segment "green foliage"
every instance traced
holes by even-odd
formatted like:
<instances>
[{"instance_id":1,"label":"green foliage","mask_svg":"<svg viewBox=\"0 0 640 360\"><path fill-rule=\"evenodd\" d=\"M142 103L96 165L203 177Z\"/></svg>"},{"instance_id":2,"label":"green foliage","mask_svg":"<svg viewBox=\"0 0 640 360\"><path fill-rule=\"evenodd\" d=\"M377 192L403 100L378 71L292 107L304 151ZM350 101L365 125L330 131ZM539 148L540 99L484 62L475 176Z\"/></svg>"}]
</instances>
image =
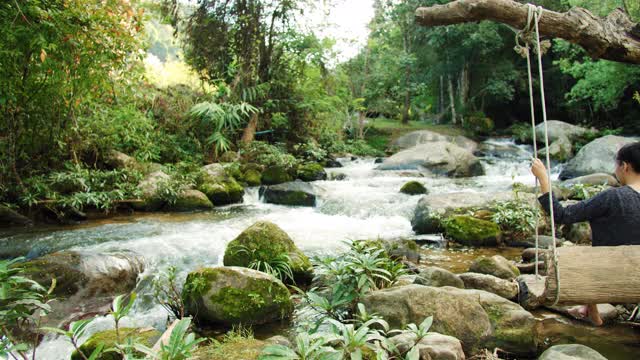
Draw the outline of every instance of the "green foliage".
<instances>
[{"instance_id":1,"label":"green foliage","mask_svg":"<svg viewBox=\"0 0 640 360\"><path fill-rule=\"evenodd\" d=\"M578 184L571 185L569 198L574 199L580 200L584 200L588 199L609 188L609 186L605 184L599 185Z\"/></svg>"},{"instance_id":2,"label":"green foliage","mask_svg":"<svg viewBox=\"0 0 640 360\"><path fill-rule=\"evenodd\" d=\"M607 129L599 131L597 130L589 130L583 134L580 138L574 140L573 145L576 153L585 145L591 142L596 139L609 135L623 135L623 128L616 128L614 129Z\"/></svg>"},{"instance_id":3,"label":"green foliage","mask_svg":"<svg viewBox=\"0 0 640 360\"><path fill-rule=\"evenodd\" d=\"M306 142L297 144L293 146L293 152L298 159L309 162L321 162L326 159L328 154L326 150L320 147L316 142L312 141L308 141Z\"/></svg>"},{"instance_id":4,"label":"green foliage","mask_svg":"<svg viewBox=\"0 0 640 360\"><path fill-rule=\"evenodd\" d=\"M492 132L494 128L494 124L493 120L487 117L484 113L480 111L476 111L469 114L465 117L464 128L478 135L488 135Z\"/></svg>"},{"instance_id":5,"label":"green foliage","mask_svg":"<svg viewBox=\"0 0 640 360\"><path fill-rule=\"evenodd\" d=\"M287 153L286 150L282 144L272 145L265 142L258 141L254 141L249 144L243 144L239 152L243 162L248 163L256 163L268 167L282 167L288 170L294 169L299 163L297 159L292 155Z\"/></svg>"},{"instance_id":6,"label":"green foliage","mask_svg":"<svg viewBox=\"0 0 640 360\"><path fill-rule=\"evenodd\" d=\"M109 313L113 318L115 323L116 339L117 342L120 342L119 323L121 319L128 315L132 308L136 298L136 293L134 292L129 295L120 295L116 296L112 302L111 309Z\"/></svg>"},{"instance_id":7,"label":"green foliage","mask_svg":"<svg viewBox=\"0 0 640 360\"><path fill-rule=\"evenodd\" d=\"M234 255L243 254L249 258L252 259L247 266L249 268L270 274L284 282L291 282L295 283L293 273L291 266L291 257L286 253L267 253L256 248L250 249L245 246L237 245L230 251L234 252Z\"/></svg>"},{"instance_id":8,"label":"green foliage","mask_svg":"<svg viewBox=\"0 0 640 360\"><path fill-rule=\"evenodd\" d=\"M196 339L196 334L188 332L191 322L191 318L183 318L177 322L172 331L168 340L168 342L161 345L159 353L155 354L152 350L140 344L135 345L136 349L144 352L148 355L155 359L162 360L186 360L190 358L197 345L206 339Z\"/></svg>"},{"instance_id":9,"label":"green foliage","mask_svg":"<svg viewBox=\"0 0 640 360\"><path fill-rule=\"evenodd\" d=\"M535 230L536 220L540 215L538 209L523 201L515 200L509 201L499 202L494 205L492 209L493 210L492 221L499 225L504 232L509 232L512 237L521 239L526 238L532 234Z\"/></svg>"},{"instance_id":10,"label":"green foliage","mask_svg":"<svg viewBox=\"0 0 640 360\"><path fill-rule=\"evenodd\" d=\"M153 292L154 300L161 305L176 319L182 319L185 315L185 306L182 297L182 291L179 287L177 281L177 270L175 266L169 266L165 272L161 272L156 275L153 280Z\"/></svg>"}]
</instances>

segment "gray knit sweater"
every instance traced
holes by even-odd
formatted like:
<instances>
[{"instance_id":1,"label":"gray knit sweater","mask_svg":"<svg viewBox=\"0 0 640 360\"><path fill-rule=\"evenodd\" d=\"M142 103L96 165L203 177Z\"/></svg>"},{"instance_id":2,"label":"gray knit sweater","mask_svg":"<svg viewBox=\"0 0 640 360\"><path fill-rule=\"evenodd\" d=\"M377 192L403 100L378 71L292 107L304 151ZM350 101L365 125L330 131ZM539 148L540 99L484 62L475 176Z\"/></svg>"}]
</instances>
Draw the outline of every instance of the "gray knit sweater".
<instances>
[{"instance_id":1,"label":"gray knit sweater","mask_svg":"<svg viewBox=\"0 0 640 360\"><path fill-rule=\"evenodd\" d=\"M553 198L554 218L556 223L565 224L588 221L591 225L592 235L592 246L640 245L640 193L628 186L608 189L591 198L569 206L563 207L554 196ZM538 199L545 211L549 214L549 205L548 194L544 194Z\"/></svg>"}]
</instances>

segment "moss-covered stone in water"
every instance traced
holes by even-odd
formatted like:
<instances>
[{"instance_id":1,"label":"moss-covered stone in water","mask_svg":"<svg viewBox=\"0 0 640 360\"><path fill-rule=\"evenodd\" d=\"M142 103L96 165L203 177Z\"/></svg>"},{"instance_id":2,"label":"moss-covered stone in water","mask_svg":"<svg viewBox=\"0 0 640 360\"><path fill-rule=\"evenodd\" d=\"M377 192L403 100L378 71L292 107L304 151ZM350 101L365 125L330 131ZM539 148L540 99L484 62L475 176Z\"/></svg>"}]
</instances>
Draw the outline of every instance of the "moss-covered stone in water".
<instances>
[{"instance_id":1,"label":"moss-covered stone in water","mask_svg":"<svg viewBox=\"0 0 640 360\"><path fill-rule=\"evenodd\" d=\"M50 288L52 278L56 278L56 286L53 293L58 297L69 297L75 294L88 282L88 277L80 270L81 258L80 254L70 251L65 251L46 255L27 262L21 265L25 274L25 276L37 282L46 288Z\"/></svg>"},{"instance_id":2,"label":"moss-covered stone in water","mask_svg":"<svg viewBox=\"0 0 640 360\"><path fill-rule=\"evenodd\" d=\"M515 278L520 275L520 271L516 266L500 255L495 255L489 258L484 256L482 256L476 259L469 268L469 272L473 272L491 275L504 279L510 280Z\"/></svg>"},{"instance_id":3,"label":"moss-covered stone in water","mask_svg":"<svg viewBox=\"0 0 640 360\"><path fill-rule=\"evenodd\" d=\"M168 205L165 207L169 210L174 211L186 211L201 210L205 210L213 208L213 204L211 202L205 194L199 191L195 190L185 190L179 195L174 204Z\"/></svg>"},{"instance_id":4,"label":"moss-covered stone in water","mask_svg":"<svg viewBox=\"0 0 640 360\"><path fill-rule=\"evenodd\" d=\"M298 168L297 173L298 178L302 180L307 182L320 180L324 180L328 177L326 173L321 165L317 163L307 163L302 165Z\"/></svg>"},{"instance_id":5,"label":"moss-covered stone in water","mask_svg":"<svg viewBox=\"0 0 640 360\"><path fill-rule=\"evenodd\" d=\"M215 343L211 345L203 346L194 352L191 359L196 360L257 360L267 344L265 342L251 338L233 338L219 343Z\"/></svg>"},{"instance_id":6,"label":"moss-covered stone in water","mask_svg":"<svg viewBox=\"0 0 640 360\"><path fill-rule=\"evenodd\" d=\"M291 260L290 265L296 282L308 282L311 277L312 266L309 258L300 251L295 245L292 239L281 228L274 224L269 222L262 221L254 224L245 230L228 244L225 251L223 263L227 266L238 266L247 267L253 260L269 261L277 258L283 254L288 254Z\"/></svg>"},{"instance_id":7,"label":"moss-covered stone in water","mask_svg":"<svg viewBox=\"0 0 640 360\"><path fill-rule=\"evenodd\" d=\"M427 193L427 189L420 183L416 181L411 181L406 183L405 183L400 190L400 192L405 194L412 195L426 194Z\"/></svg>"},{"instance_id":8,"label":"moss-covered stone in water","mask_svg":"<svg viewBox=\"0 0 640 360\"><path fill-rule=\"evenodd\" d=\"M261 185L261 173L258 171L254 169L247 169L244 173L244 181L250 186L257 186Z\"/></svg>"},{"instance_id":9,"label":"moss-covered stone in water","mask_svg":"<svg viewBox=\"0 0 640 360\"><path fill-rule=\"evenodd\" d=\"M269 185L274 185L292 181L293 179L289 174L285 168L280 166L272 166L265 169L261 176L261 180L262 184Z\"/></svg>"},{"instance_id":10,"label":"moss-covered stone in water","mask_svg":"<svg viewBox=\"0 0 640 360\"><path fill-rule=\"evenodd\" d=\"M204 183L197 189L208 195L207 196L214 205L217 206L241 202L244 194L244 188L231 177L224 179L218 179L217 181Z\"/></svg>"},{"instance_id":11,"label":"moss-covered stone in water","mask_svg":"<svg viewBox=\"0 0 640 360\"><path fill-rule=\"evenodd\" d=\"M473 246L497 246L501 239L501 232L498 225L489 221L477 219L473 217L464 215L455 215L446 219L443 223L446 235L453 240L464 245Z\"/></svg>"},{"instance_id":12,"label":"moss-covered stone in water","mask_svg":"<svg viewBox=\"0 0 640 360\"><path fill-rule=\"evenodd\" d=\"M494 330L494 334L489 342L487 347L491 348L514 349L524 352L531 351L535 351L536 347L536 338L532 333L531 328L518 323L518 320L524 322L526 319L516 319L515 323L512 319L506 319L502 310L496 306L484 306L483 308L487 314Z\"/></svg>"},{"instance_id":13,"label":"moss-covered stone in water","mask_svg":"<svg viewBox=\"0 0 640 360\"><path fill-rule=\"evenodd\" d=\"M194 315L199 323L231 325L240 324L263 324L272 321L289 317L293 309L289 291L281 282L269 275L250 269L235 267L217 267L197 270L189 274L185 283L183 295L188 313Z\"/></svg>"},{"instance_id":14,"label":"moss-covered stone in water","mask_svg":"<svg viewBox=\"0 0 640 360\"><path fill-rule=\"evenodd\" d=\"M118 343L115 330L106 330L94 334L80 346L80 349L84 355L88 358L91 354L100 344L104 344L104 349L113 348L117 342ZM152 347L162 334L158 331L154 329L119 328L120 336L120 343L124 343L129 336L137 340L135 341L148 347ZM96 360L120 360L124 358L118 352L105 352L96 358ZM76 351L74 351L71 356L71 360L81 360L84 358ZM138 356L144 356L145 354L137 351L133 352Z\"/></svg>"}]
</instances>

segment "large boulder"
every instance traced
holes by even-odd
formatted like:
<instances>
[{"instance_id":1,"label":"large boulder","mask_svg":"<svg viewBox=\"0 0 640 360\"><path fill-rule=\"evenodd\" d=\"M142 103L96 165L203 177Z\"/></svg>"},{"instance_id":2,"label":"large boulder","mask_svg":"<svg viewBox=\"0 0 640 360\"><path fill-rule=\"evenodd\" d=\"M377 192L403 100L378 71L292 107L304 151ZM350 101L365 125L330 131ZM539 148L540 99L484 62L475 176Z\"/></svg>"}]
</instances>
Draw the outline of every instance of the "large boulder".
<instances>
[{"instance_id":1,"label":"large boulder","mask_svg":"<svg viewBox=\"0 0 640 360\"><path fill-rule=\"evenodd\" d=\"M496 223L466 215L455 215L448 218L444 221L444 230L447 237L458 243L469 246L498 246L501 242L502 234L500 228Z\"/></svg>"},{"instance_id":2,"label":"large boulder","mask_svg":"<svg viewBox=\"0 0 640 360\"><path fill-rule=\"evenodd\" d=\"M320 164L316 163L306 163L299 166L297 170L297 174L298 178L304 181L308 182L322 180L327 180L327 174L324 169Z\"/></svg>"},{"instance_id":3,"label":"large boulder","mask_svg":"<svg viewBox=\"0 0 640 360\"><path fill-rule=\"evenodd\" d=\"M171 181L171 177L161 170L157 170L146 175L144 179L138 184L138 189L141 194L141 203L133 203L134 208L138 210L153 211L159 210L165 203L161 196L161 192L166 185Z\"/></svg>"},{"instance_id":4,"label":"large boulder","mask_svg":"<svg viewBox=\"0 0 640 360\"><path fill-rule=\"evenodd\" d=\"M549 143L552 143L563 137L573 141L585 135L589 132L589 129L556 120L547 120L548 137ZM535 130L538 142L544 142L545 134L545 130L544 123L541 123L536 126Z\"/></svg>"},{"instance_id":5,"label":"large boulder","mask_svg":"<svg viewBox=\"0 0 640 360\"><path fill-rule=\"evenodd\" d=\"M207 165L202 168L203 177L202 175L198 189L198 190L205 194L213 204L213 205L218 206L242 202L244 193L244 189L232 176L228 174L224 167L220 164L214 164Z\"/></svg>"},{"instance_id":6,"label":"large boulder","mask_svg":"<svg viewBox=\"0 0 640 360\"><path fill-rule=\"evenodd\" d=\"M468 271L483 274L492 275L502 279L511 280L516 278L520 273L516 265L500 255L495 255L491 257L480 256L472 263Z\"/></svg>"},{"instance_id":7,"label":"large boulder","mask_svg":"<svg viewBox=\"0 0 640 360\"><path fill-rule=\"evenodd\" d=\"M569 187L573 186L577 184L588 185L599 185L618 186L620 185L617 179L611 175L606 173L596 173L566 180L560 184L564 187Z\"/></svg>"},{"instance_id":8,"label":"large boulder","mask_svg":"<svg viewBox=\"0 0 640 360\"><path fill-rule=\"evenodd\" d=\"M406 183L401 187L400 192L409 195L416 195L425 194L427 193L427 189L425 188L423 184L417 181L410 181Z\"/></svg>"},{"instance_id":9,"label":"large boulder","mask_svg":"<svg viewBox=\"0 0 640 360\"><path fill-rule=\"evenodd\" d=\"M435 142L449 142L466 149L471 152L473 152L477 149L478 145L476 142L463 136L449 136L426 130L421 130L408 133L391 142L390 147L401 150L409 149L418 145L434 143Z\"/></svg>"},{"instance_id":10,"label":"large boulder","mask_svg":"<svg viewBox=\"0 0 640 360\"><path fill-rule=\"evenodd\" d=\"M312 207L316 205L316 195L313 186L307 183L298 180L298 181L263 187L260 190L265 202L274 204L294 206L308 206Z\"/></svg>"},{"instance_id":11,"label":"large boulder","mask_svg":"<svg viewBox=\"0 0 640 360\"><path fill-rule=\"evenodd\" d=\"M28 261L22 264L26 276L46 287L51 286L52 278L56 278L56 286L53 293L58 297L67 298L77 294L83 297L92 297L100 295L111 295L128 292L136 286L138 276L144 271L144 264L141 258L131 253L109 254L90 254L71 251L64 251L46 255L36 259Z\"/></svg>"},{"instance_id":12,"label":"large boulder","mask_svg":"<svg viewBox=\"0 0 640 360\"><path fill-rule=\"evenodd\" d=\"M119 328L120 339L118 339L117 334L115 330L106 330L95 333L88 338L79 348L86 357L89 357L98 346L103 345L105 350L113 348L118 344L125 344L127 338L132 338L138 343L150 348L152 348L156 342L162 335L158 330L151 328ZM94 360L119 360L124 359L120 353L113 351L105 351ZM71 356L71 360L81 360L85 359L76 349ZM143 357L146 355L138 350L134 350L135 357Z\"/></svg>"},{"instance_id":13,"label":"large boulder","mask_svg":"<svg viewBox=\"0 0 640 360\"><path fill-rule=\"evenodd\" d=\"M461 340L465 352L472 354L484 348L492 349L496 347L518 354L531 354L536 352L535 321L533 316L518 305L499 296L480 290L459 289L452 287L433 287L418 285L410 285L375 291L365 296L362 301L368 311L378 314L387 321L392 328L402 328L410 323L419 324L427 317L433 316L434 320L432 330Z\"/></svg>"},{"instance_id":14,"label":"large boulder","mask_svg":"<svg viewBox=\"0 0 640 360\"><path fill-rule=\"evenodd\" d=\"M420 359L423 360L464 360L465 357L461 342L454 337L433 332L428 332L419 342L415 333L405 332L389 339L390 342L395 345L398 351L402 353L406 353L414 346L419 349Z\"/></svg>"},{"instance_id":15,"label":"large boulder","mask_svg":"<svg viewBox=\"0 0 640 360\"><path fill-rule=\"evenodd\" d=\"M570 159L573 155L573 145L571 141L566 136L562 136L550 144L548 148L544 148L540 150L540 156L546 156L548 150L550 158L562 162L564 162Z\"/></svg>"},{"instance_id":16,"label":"large boulder","mask_svg":"<svg viewBox=\"0 0 640 360\"><path fill-rule=\"evenodd\" d=\"M490 193L468 192L442 193L435 193L429 194L421 198L417 205L411 222L413 230L418 234L429 234L443 232L442 220L455 211L476 208L489 208L493 202L515 200L514 192L510 191L504 192ZM535 205L537 201L535 194L521 193L519 198Z\"/></svg>"},{"instance_id":17,"label":"large boulder","mask_svg":"<svg viewBox=\"0 0 640 360\"><path fill-rule=\"evenodd\" d=\"M615 169L615 157L619 149L624 145L638 141L636 138L624 137L609 135L597 139L589 143L582 148L575 157L566 164L559 176L560 180L564 180L596 173L603 173L612 174Z\"/></svg>"},{"instance_id":18,"label":"large boulder","mask_svg":"<svg viewBox=\"0 0 640 360\"><path fill-rule=\"evenodd\" d=\"M465 288L463 281L455 274L447 270L441 268L435 267L427 267L420 272L414 282L414 283L422 285L437 287L450 286L458 288Z\"/></svg>"},{"instance_id":19,"label":"large boulder","mask_svg":"<svg viewBox=\"0 0 640 360\"><path fill-rule=\"evenodd\" d=\"M452 177L467 177L483 175L484 171L480 162L469 150L448 142L441 141L432 143L419 145L399 152L388 158L377 168L380 170L398 170L423 169L430 173Z\"/></svg>"},{"instance_id":20,"label":"large boulder","mask_svg":"<svg viewBox=\"0 0 640 360\"><path fill-rule=\"evenodd\" d=\"M470 272L468 273L459 274L459 278L463 281L465 288L483 290L497 295L510 300L517 298L518 294L518 286L517 282L502 279L491 275Z\"/></svg>"},{"instance_id":21,"label":"large boulder","mask_svg":"<svg viewBox=\"0 0 640 360\"><path fill-rule=\"evenodd\" d=\"M11 226L27 226L32 224L32 221L28 218L7 207L3 205L0 205L0 227Z\"/></svg>"},{"instance_id":22,"label":"large boulder","mask_svg":"<svg viewBox=\"0 0 640 360\"><path fill-rule=\"evenodd\" d=\"M194 316L195 320L201 324L214 324L230 326L239 324L250 325L259 325L287 318L292 314L293 306L289 292L284 284L272 276L262 272L242 267L215 267L199 269L188 274L183 290L183 296L187 313Z\"/></svg>"},{"instance_id":23,"label":"large boulder","mask_svg":"<svg viewBox=\"0 0 640 360\"><path fill-rule=\"evenodd\" d=\"M562 345L555 345L546 350L537 360L607 360L606 358L596 351L584 345L578 344L566 344Z\"/></svg>"},{"instance_id":24,"label":"large boulder","mask_svg":"<svg viewBox=\"0 0 640 360\"><path fill-rule=\"evenodd\" d=\"M236 266L247 267L252 261L264 261L268 262L279 258L284 254L288 255L290 260L289 264L294 275L294 279L298 282L308 282L312 276L312 266L308 257L298 249L288 234L275 224L264 221L260 221L246 229L227 245L224 256L223 263L227 266Z\"/></svg>"},{"instance_id":25,"label":"large boulder","mask_svg":"<svg viewBox=\"0 0 640 360\"><path fill-rule=\"evenodd\" d=\"M108 152L104 158L104 161L107 166L116 169L141 169L141 166L136 159L130 156L115 150L111 150L113 151Z\"/></svg>"},{"instance_id":26,"label":"large boulder","mask_svg":"<svg viewBox=\"0 0 640 360\"><path fill-rule=\"evenodd\" d=\"M267 185L274 185L292 181L294 180L287 170L287 169L281 166L270 166L272 167L267 167L264 171L261 176L261 183Z\"/></svg>"},{"instance_id":27,"label":"large boulder","mask_svg":"<svg viewBox=\"0 0 640 360\"><path fill-rule=\"evenodd\" d=\"M213 205L207 196L200 191L191 189L189 190L184 190L179 193L174 203L165 205L165 209L172 211L184 211L207 210L212 209Z\"/></svg>"}]
</instances>

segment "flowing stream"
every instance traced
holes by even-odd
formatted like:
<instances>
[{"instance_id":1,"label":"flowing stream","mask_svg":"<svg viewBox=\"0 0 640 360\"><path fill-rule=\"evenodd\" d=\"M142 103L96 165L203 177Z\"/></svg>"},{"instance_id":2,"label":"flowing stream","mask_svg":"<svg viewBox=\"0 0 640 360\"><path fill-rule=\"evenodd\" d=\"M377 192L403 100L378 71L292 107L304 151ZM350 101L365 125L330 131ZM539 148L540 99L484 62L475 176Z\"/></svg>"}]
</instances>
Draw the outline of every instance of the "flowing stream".
<instances>
[{"instance_id":1,"label":"flowing stream","mask_svg":"<svg viewBox=\"0 0 640 360\"><path fill-rule=\"evenodd\" d=\"M263 203L259 198L257 188L247 189L243 203L198 213L149 214L113 217L106 220L95 220L84 225L62 228L38 228L0 232L0 257L26 256L32 258L60 250L72 250L84 254L134 253L143 258L145 268L136 290L141 295L131 315L123 320L123 326L166 328L167 312L152 300L150 278L170 265L177 267L181 279L197 267L221 265L226 245L242 231L259 220L267 220L275 223L290 235L299 248L310 256L336 253L346 248L344 241L373 238L394 239L415 237L409 222L420 196L410 196L399 193L400 187L409 180L418 180L432 193L508 191L514 181L533 186L533 178L528 169L531 151L529 147L516 145L509 139L490 139L483 144L484 151L482 161L487 175L468 179L456 179L424 177L417 171L375 171L374 159L340 159L344 167L327 170L331 179L340 173L346 175L346 180L313 182L320 197L315 208L296 208ZM500 253L509 258L516 259L520 250L478 249L449 250L445 249L426 249L422 263L433 264L463 272L476 255ZM606 345L593 348L607 350L608 359L627 359L626 354L634 350L624 343L635 334L616 328L608 341L598 340ZM55 360L67 359L72 349L68 341L48 335L38 350L38 359ZM113 324L112 318L102 317L92 324L89 333L111 328ZM61 319L67 314L51 314ZM557 175L559 167L552 172Z\"/></svg>"}]
</instances>

